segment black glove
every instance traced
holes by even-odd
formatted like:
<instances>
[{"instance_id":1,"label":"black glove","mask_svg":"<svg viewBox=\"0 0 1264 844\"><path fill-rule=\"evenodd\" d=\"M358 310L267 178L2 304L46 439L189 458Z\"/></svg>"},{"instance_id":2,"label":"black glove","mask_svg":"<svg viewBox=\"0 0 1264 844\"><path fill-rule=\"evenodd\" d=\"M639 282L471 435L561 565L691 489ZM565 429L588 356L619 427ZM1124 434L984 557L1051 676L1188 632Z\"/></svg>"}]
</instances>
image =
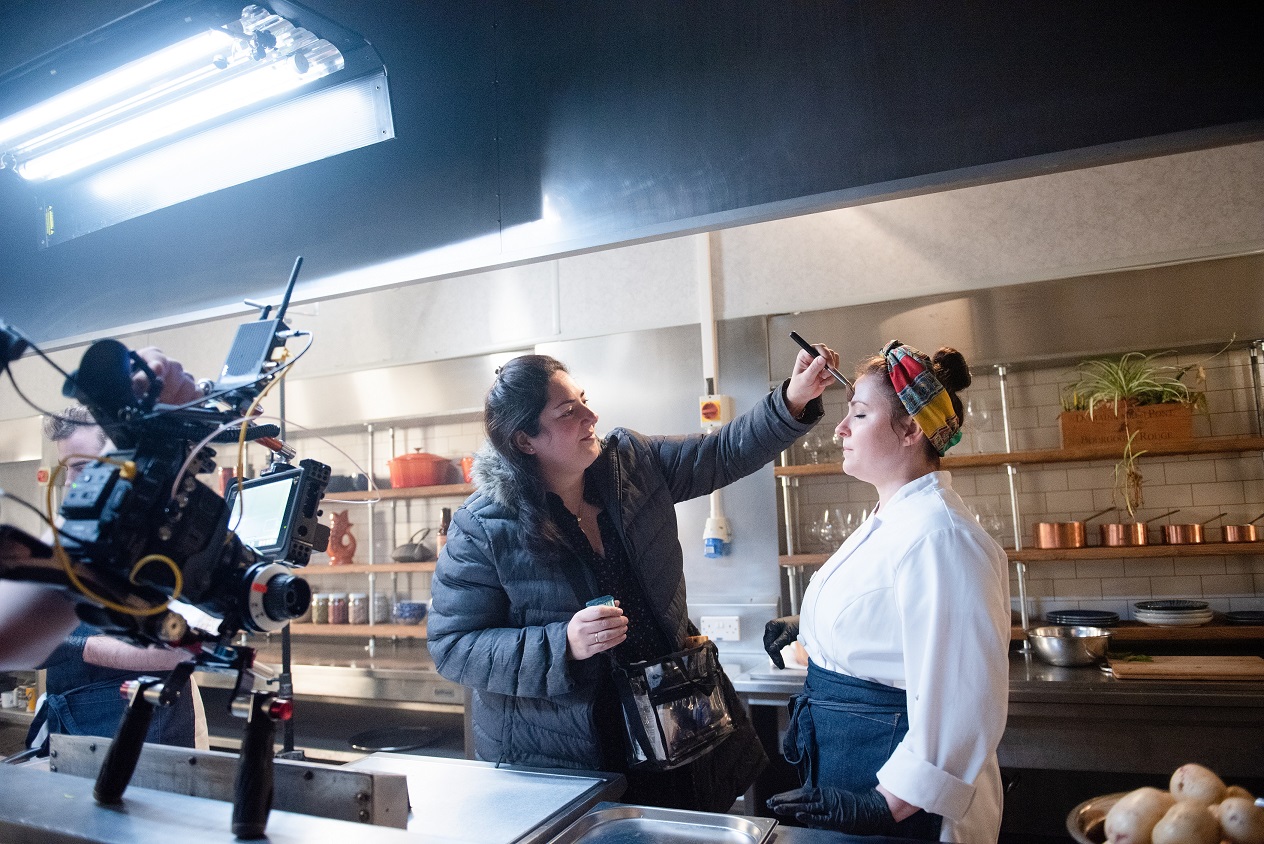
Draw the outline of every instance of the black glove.
<instances>
[{"instance_id":1,"label":"black glove","mask_svg":"<svg viewBox=\"0 0 1264 844\"><path fill-rule=\"evenodd\" d=\"M763 639L763 645L775 666L780 669L786 668L780 650L798 638L799 628L799 615L776 618L766 623Z\"/></svg>"},{"instance_id":2,"label":"black glove","mask_svg":"<svg viewBox=\"0 0 1264 844\"><path fill-rule=\"evenodd\" d=\"M812 827L834 829L842 832L859 835L886 835L894 832L896 823L883 796L874 788L859 792L828 788L823 789L805 787L775 795L766 801L767 807L776 814L792 817L799 822Z\"/></svg>"}]
</instances>

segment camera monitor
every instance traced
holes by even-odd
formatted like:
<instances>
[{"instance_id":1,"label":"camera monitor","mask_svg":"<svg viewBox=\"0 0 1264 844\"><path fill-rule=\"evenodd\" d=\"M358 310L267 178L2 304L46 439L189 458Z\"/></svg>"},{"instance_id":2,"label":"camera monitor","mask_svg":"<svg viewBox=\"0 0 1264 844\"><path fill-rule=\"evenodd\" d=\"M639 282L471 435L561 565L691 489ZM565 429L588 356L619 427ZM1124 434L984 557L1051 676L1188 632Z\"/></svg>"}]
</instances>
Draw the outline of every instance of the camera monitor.
<instances>
[{"instance_id":1,"label":"camera monitor","mask_svg":"<svg viewBox=\"0 0 1264 844\"><path fill-rule=\"evenodd\" d=\"M262 556L273 562L287 562L297 565L305 565L313 548L313 529L316 525L313 497L318 502L321 491L303 468L291 468L253 479L244 480L241 484L231 483L226 492L226 502L231 512L229 526L243 543L253 548ZM325 550L322 545L314 550Z\"/></svg>"}]
</instances>

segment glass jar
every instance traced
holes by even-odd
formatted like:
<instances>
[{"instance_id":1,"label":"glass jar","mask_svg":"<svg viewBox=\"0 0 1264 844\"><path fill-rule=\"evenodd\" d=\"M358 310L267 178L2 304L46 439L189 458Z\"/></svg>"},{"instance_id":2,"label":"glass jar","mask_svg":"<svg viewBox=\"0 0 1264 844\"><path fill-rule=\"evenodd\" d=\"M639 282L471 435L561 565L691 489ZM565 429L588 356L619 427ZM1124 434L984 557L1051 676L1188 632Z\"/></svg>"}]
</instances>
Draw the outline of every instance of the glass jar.
<instances>
[{"instance_id":1,"label":"glass jar","mask_svg":"<svg viewBox=\"0 0 1264 844\"><path fill-rule=\"evenodd\" d=\"M329 623L329 599L330 597L328 593L318 593L313 595L311 606L311 621L315 624L325 624Z\"/></svg>"},{"instance_id":2,"label":"glass jar","mask_svg":"<svg viewBox=\"0 0 1264 844\"><path fill-rule=\"evenodd\" d=\"M348 624L348 595L345 593L331 593L329 596L329 624Z\"/></svg>"},{"instance_id":3,"label":"glass jar","mask_svg":"<svg viewBox=\"0 0 1264 844\"><path fill-rule=\"evenodd\" d=\"M365 593L351 593L348 597L348 623L355 625L367 625L369 622L369 610L368 595Z\"/></svg>"},{"instance_id":4,"label":"glass jar","mask_svg":"<svg viewBox=\"0 0 1264 844\"><path fill-rule=\"evenodd\" d=\"M372 623L377 624L384 624L391 621L391 603L390 596L384 592L377 592L373 594L372 604L373 608Z\"/></svg>"}]
</instances>

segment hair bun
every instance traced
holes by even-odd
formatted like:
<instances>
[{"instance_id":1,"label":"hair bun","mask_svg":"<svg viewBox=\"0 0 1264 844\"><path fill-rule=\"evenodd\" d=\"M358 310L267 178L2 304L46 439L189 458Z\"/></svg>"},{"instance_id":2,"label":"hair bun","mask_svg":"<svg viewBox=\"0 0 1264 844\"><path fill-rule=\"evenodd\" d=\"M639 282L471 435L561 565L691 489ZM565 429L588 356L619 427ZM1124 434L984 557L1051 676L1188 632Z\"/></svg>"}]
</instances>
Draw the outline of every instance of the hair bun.
<instances>
[{"instance_id":1,"label":"hair bun","mask_svg":"<svg viewBox=\"0 0 1264 844\"><path fill-rule=\"evenodd\" d=\"M934 373L948 390L955 393L963 390L969 387L972 381L970 369L963 355L955 349L948 347L943 347L936 352L932 359Z\"/></svg>"}]
</instances>

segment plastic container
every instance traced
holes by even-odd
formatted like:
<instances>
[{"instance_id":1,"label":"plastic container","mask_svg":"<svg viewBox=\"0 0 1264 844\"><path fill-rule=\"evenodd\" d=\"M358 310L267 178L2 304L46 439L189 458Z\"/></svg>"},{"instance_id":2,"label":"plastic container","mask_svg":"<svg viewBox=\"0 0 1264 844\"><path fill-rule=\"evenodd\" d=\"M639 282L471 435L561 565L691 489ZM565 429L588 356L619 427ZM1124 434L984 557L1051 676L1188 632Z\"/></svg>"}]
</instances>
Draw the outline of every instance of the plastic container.
<instances>
[{"instance_id":1,"label":"plastic container","mask_svg":"<svg viewBox=\"0 0 1264 844\"><path fill-rule=\"evenodd\" d=\"M348 617L349 603L347 594L343 593L331 593L329 596L329 624L348 624Z\"/></svg>"},{"instance_id":2,"label":"plastic container","mask_svg":"<svg viewBox=\"0 0 1264 844\"><path fill-rule=\"evenodd\" d=\"M348 597L348 623L355 625L367 625L369 622L369 602L367 593L351 593Z\"/></svg>"},{"instance_id":3,"label":"plastic container","mask_svg":"<svg viewBox=\"0 0 1264 844\"><path fill-rule=\"evenodd\" d=\"M390 596L384 592L377 592L373 594L372 605L373 610L371 623L378 624L383 624L391 622L391 603Z\"/></svg>"},{"instance_id":4,"label":"plastic container","mask_svg":"<svg viewBox=\"0 0 1264 844\"><path fill-rule=\"evenodd\" d=\"M329 599L330 597L328 593L318 593L313 596L311 604L311 621L315 624L329 624Z\"/></svg>"}]
</instances>

